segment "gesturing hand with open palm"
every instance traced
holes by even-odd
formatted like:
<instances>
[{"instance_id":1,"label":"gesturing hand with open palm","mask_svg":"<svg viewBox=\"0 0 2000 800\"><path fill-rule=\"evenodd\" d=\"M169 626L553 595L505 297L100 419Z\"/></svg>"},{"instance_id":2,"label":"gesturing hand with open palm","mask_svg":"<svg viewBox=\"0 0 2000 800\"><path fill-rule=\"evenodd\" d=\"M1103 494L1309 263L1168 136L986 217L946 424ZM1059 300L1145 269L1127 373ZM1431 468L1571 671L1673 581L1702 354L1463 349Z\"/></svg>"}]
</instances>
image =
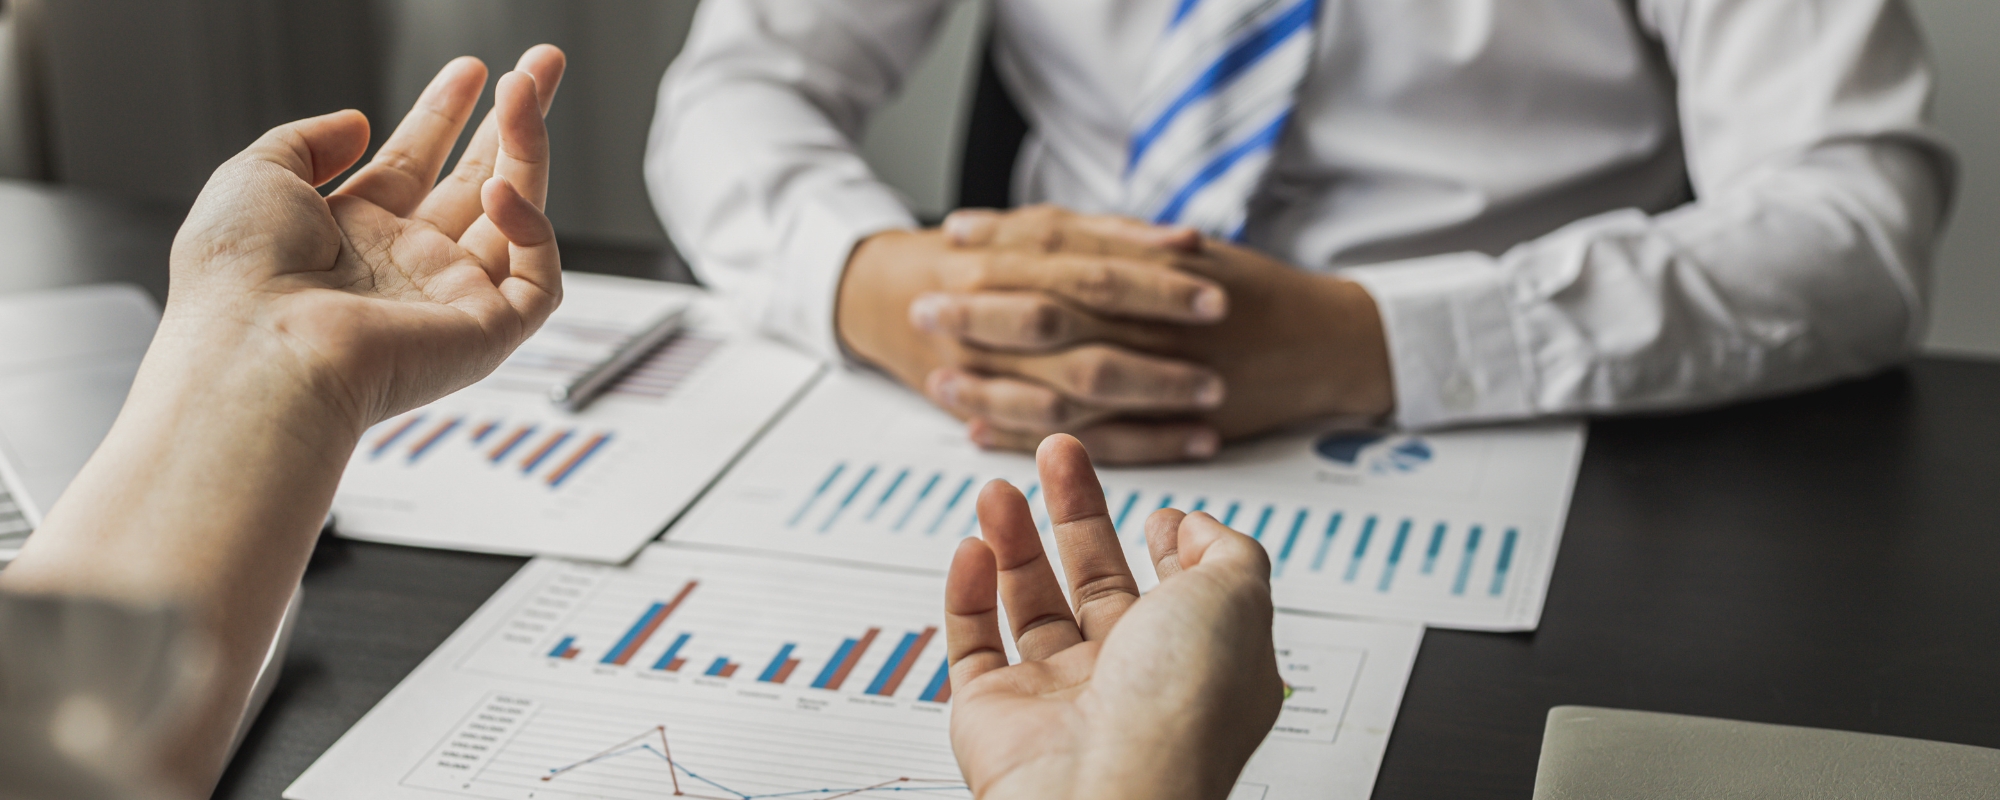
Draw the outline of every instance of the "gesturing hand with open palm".
<instances>
[{"instance_id":1,"label":"gesturing hand with open palm","mask_svg":"<svg viewBox=\"0 0 2000 800\"><path fill-rule=\"evenodd\" d=\"M947 590L947 632L953 691L952 742L966 780L981 798L1223 798L1275 720L1283 697L1273 649L1268 558L1260 544L1205 515L1161 510L1148 519L1146 531L1161 584L1141 599L1088 457L1078 440L1059 434L1043 441L1036 458L1070 594L1066 599L1022 494L999 480L984 488L977 508L984 538L963 541L952 563ZM1010 666L1000 629L996 593L1022 660Z\"/></svg>"},{"instance_id":2,"label":"gesturing hand with open palm","mask_svg":"<svg viewBox=\"0 0 2000 800\"><path fill-rule=\"evenodd\" d=\"M553 230L542 211L549 175L549 143L543 119L566 65L561 50L545 45L530 49L496 87L495 104L452 173L441 184L437 178L477 103L488 73L476 58L455 59L440 72L374 158L324 198L316 189L354 165L369 144L369 122L359 112L345 111L280 126L216 170L174 244L172 287L160 334L214 341L276 341L253 356L307 384L333 414L359 428L468 384L487 373L543 322L561 299L561 268ZM245 327L273 336L242 337Z\"/></svg>"}]
</instances>

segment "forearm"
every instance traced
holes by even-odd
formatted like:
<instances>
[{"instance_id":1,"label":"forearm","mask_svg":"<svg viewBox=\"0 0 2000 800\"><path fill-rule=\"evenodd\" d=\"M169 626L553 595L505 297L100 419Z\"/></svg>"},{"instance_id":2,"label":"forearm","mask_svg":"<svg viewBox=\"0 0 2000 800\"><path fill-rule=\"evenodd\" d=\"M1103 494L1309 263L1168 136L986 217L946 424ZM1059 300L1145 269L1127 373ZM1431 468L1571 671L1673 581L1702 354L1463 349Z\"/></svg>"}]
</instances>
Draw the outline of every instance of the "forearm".
<instances>
[{"instance_id":1,"label":"forearm","mask_svg":"<svg viewBox=\"0 0 2000 800\"><path fill-rule=\"evenodd\" d=\"M833 332L833 302L842 269L855 243L878 231L915 226L915 219L893 190L875 176L857 149L870 112L888 99L935 29L942 4L934 1L885 4L750 2L703 5L686 48L662 85L646 160L646 180L663 222L704 283L735 298L762 329L831 358L840 354Z\"/></svg>"},{"instance_id":2,"label":"forearm","mask_svg":"<svg viewBox=\"0 0 2000 800\"><path fill-rule=\"evenodd\" d=\"M945 289L934 265L951 247L938 231L888 231L870 237L858 244L842 273L835 301L835 323L841 346L860 360L883 370L909 386L922 386L928 372L946 362L945 354L937 349L930 338L913 335L908 306L921 294Z\"/></svg>"},{"instance_id":3,"label":"forearm","mask_svg":"<svg viewBox=\"0 0 2000 800\"><path fill-rule=\"evenodd\" d=\"M760 107L753 97L738 97L705 106L671 124L671 134L657 133L648 157L647 180L665 225L703 283L729 298L758 329L832 360L842 355L835 333L835 302L844 268L857 243L880 231L915 227L915 217L850 148L848 141L792 98L777 98ZM747 95L778 95L769 85L747 86Z\"/></svg>"},{"instance_id":4,"label":"forearm","mask_svg":"<svg viewBox=\"0 0 2000 800\"><path fill-rule=\"evenodd\" d=\"M306 375L274 374L276 339L199 330L169 314L135 381L134 388L112 431L54 508L18 560L0 576L0 588L22 592L97 596L143 605L172 605L184 608L217 647L211 698L164 761L173 779L194 796L205 794L215 777L288 597L296 587L347 457L359 435L352 422L323 401Z\"/></svg>"},{"instance_id":5,"label":"forearm","mask_svg":"<svg viewBox=\"0 0 2000 800\"><path fill-rule=\"evenodd\" d=\"M1406 424L1421 426L1548 415L1695 407L1812 386L1880 369L1908 356L1923 318L1922 285L1945 194L1934 164L1917 150L1890 141L1826 147L1685 207L1654 217L1628 210L1588 219L1514 248L1497 258L1469 252L1348 271L1381 303L1397 385L1399 415Z\"/></svg>"},{"instance_id":6,"label":"forearm","mask_svg":"<svg viewBox=\"0 0 2000 800\"><path fill-rule=\"evenodd\" d=\"M1217 338L1203 360L1216 365L1232 388L1231 402L1215 415L1219 429L1230 438L1262 432L1276 425L1330 416L1379 416L1392 410L1395 401L1382 317L1371 295L1360 285L1340 277L1288 269L1265 280L1228 286L1235 307L1289 323L1270 327L1269 340L1243 343ZM1263 391L1252 397L1240 396L1251 387L1285 387L1282 391Z\"/></svg>"}]
</instances>

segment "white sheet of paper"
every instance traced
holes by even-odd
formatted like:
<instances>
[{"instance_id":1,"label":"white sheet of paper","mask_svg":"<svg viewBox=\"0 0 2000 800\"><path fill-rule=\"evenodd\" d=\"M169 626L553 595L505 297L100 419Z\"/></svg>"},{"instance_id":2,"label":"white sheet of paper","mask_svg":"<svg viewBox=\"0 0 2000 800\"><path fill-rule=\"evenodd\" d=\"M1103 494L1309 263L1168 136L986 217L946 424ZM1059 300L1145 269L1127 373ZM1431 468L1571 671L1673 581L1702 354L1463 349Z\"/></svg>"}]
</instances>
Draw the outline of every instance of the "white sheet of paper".
<instances>
[{"instance_id":1,"label":"white sheet of paper","mask_svg":"<svg viewBox=\"0 0 2000 800\"><path fill-rule=\"evenodd\" d=\"M159 320L158 308L142 289L124 283L0 295L0 463L0 488L11 481L15 507L29 524L36 522L34 510L51 508L108 432L124 402ZM0 520L0 528L15 529L14 535L0 533L0 562L9 559L25 537L14 526Z\"/></svg>"},{"instance_id":2,"label":"white sheet of paper","mask_svg":"<svg viewBox=\"0 0 2000 800\"><path fill-rule=\"evenodd\" d=\"M862 796L919 790L927 797L966 797L948 739L949 691L943 686L942 577L930 572L841 566L656 543L623 568L539 558L532 562L283 793L289 800L323 800L474 797L502 800L637 799L669 796L677 786L689 796L732 799L859 790ZM1245 770L1233 799L1368 798L1422 634L1420 626L1280 615L1276 630L1282 667L1293 690L1275 729Z\"/></svg>"},{"instance_id":3,"label":"white sheet of paper","mask_svg":"<svg viewBox=\"0 0 2000 800\"><path fill-rule=\"evenodd\" d=\"M696 288L658 282L574 273L565 276L565 302L538 333L487 379L423 408L386 421L368 432L351 460L336 498L337 532L344 536L412 545L515 554L551 554L610 562L624 561L655 537L821 369L818 361L740 330L719 303ZM580 413L562 412L548 400L548 389L558 380L580 373L668 310L694 303L686 329Z\"/></svg>"},{"instance_id":4,"label":"white sheet of paper","mask_svg":"<svg viewBox=\"0 0 2000 800\"><path fill-rule=\"evenodd\" d=\"M1524 631L1537 625L1584 443L1582 423L1559 422L1409 435L1320 429L1273 436L1230 448L1209 464L1100 470L1109 505L1137 574L1149 574L1142 522L1158 507L1202 510L1260 539L1272 553L1275 601L1284 608L1421 622L1451 628ZM838 373L825 376L668 535L671 539L934 569L945 566L960 537L977 534L974 500L986 480L1007 479L1028 494L1039 523L1047 525L1031 456L982 452L967 442L962 426L915 395L870 374Z\"/></svg>"}]
</instances>

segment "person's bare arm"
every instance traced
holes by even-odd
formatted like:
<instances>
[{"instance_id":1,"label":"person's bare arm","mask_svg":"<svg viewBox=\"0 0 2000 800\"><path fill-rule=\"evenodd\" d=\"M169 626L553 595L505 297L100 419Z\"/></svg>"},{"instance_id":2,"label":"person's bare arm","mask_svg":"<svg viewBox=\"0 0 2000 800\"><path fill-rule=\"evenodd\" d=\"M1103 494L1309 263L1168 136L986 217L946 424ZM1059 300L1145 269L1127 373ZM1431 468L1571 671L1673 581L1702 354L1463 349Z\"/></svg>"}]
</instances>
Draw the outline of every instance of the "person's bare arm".
<instances>
[{"instance_id":1,"label":"person's bare arm","mask_svg":"<svg viewBox=\"0 0 2000 800\"><path fill-rule=\"evenodd\" d=\"M219 667L207 701L160 759L177 795L204 796L212 784L287 599L295 588L347 458L367 425L477 380L542 323L560 300L560 267L552 229L540 208L549 165L542 115L564 68L561 51L541 46L498 83L496 108L451 180L433 186L482 89L487 72L475 59L459 59L445 68L375 159L324 199L315 189L356 163L369 143L368 120L351 110L280 126L217 170L176 239L168 306L127 402L109 435L0 581L5 591L102 597L139 604L180 606L215 644Z\"/></svg>"}]
</instances>

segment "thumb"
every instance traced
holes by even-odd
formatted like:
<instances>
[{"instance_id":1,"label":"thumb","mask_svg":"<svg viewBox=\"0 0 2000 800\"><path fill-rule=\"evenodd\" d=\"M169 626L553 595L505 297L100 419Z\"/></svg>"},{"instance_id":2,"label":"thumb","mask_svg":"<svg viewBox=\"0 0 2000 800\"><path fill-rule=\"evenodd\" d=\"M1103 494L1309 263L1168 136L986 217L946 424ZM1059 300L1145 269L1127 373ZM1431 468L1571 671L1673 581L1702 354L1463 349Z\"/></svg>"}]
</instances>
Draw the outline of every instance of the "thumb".
<instances>
[{"instance_id":1,"label":"thumb","mask_svg":"<svg viewBox=\"0 0 2000 800\"><path fill-rule=\"evenodd\" d=\"M343 173L360 159L369 145L370 130L367 118L358 111L346 110L284 124L268 131L240 155L239 159L276 164L316 187Z\"/></svg>"},{"instance_id":2,"label":"thumb","mask_svg":"<svg viewBox=\"0 0 2000 800\"><path fill-rule=\"evenodd\" d=\"M1255 540L1222 524L1206 513L1198 512L1183 518L1177 535L1180 565L1185 569L1203 568L1207 570L1240 573L1267 582L1272 567L1264 547Z\"/></svg>"}]
</instances>

